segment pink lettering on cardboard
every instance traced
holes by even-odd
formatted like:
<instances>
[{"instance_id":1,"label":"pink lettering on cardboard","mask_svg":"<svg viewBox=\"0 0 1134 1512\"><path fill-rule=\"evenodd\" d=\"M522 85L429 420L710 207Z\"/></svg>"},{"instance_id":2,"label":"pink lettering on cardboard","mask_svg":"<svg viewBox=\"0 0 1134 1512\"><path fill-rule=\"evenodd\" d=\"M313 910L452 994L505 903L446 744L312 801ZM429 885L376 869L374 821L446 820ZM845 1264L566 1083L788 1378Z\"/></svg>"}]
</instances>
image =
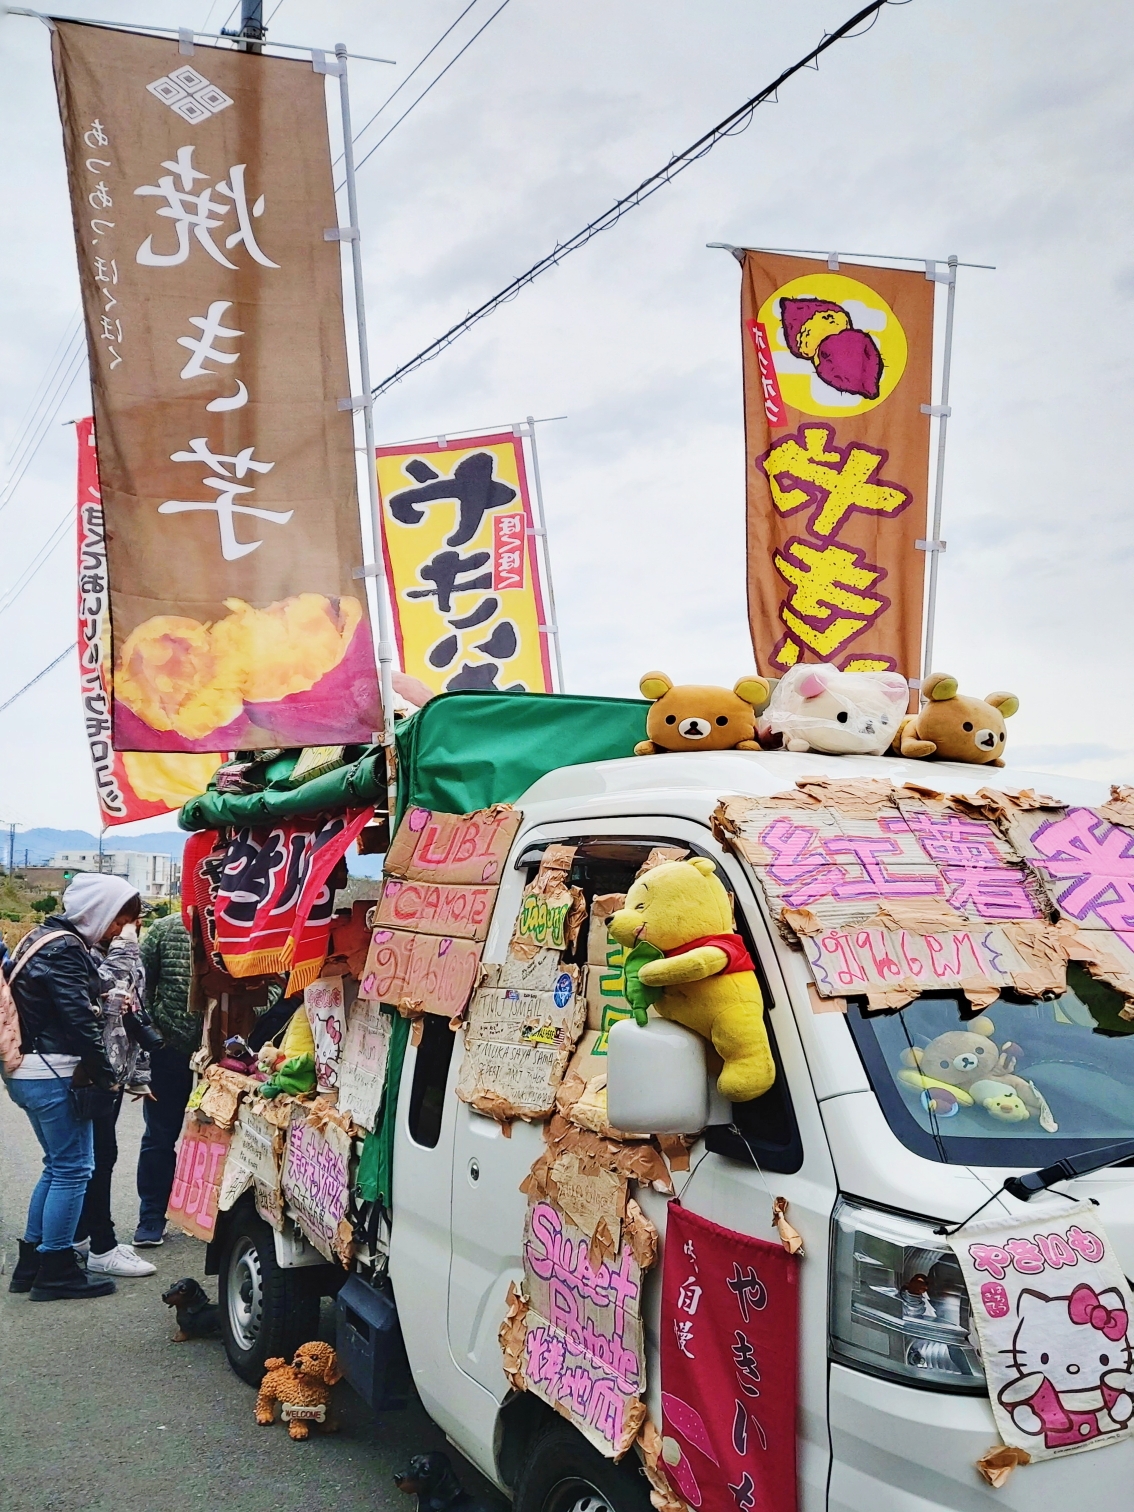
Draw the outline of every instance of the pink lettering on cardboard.
<instances>
[{"instance_id":1,"label":"pink lettering on cardboard","mask_svg":"<svg viewBox=\"0 0 1134 1512\"><path fill-rule=\"evenodd\" d=\"M480 943L469 940L379 927L374 929L359 989L360 998L396 1007L407 1002L450 1018L463 1012L475 984L482 948Z\"/></svg>"},{"instance_id":2,"label":"pink lettering on cardboard","mask_svg":"<svg viewBox=\"0 0 1134 1512\"><path fill-rule=\"evenodd\" d=\"M1118 932L1134 929L1134 834L1103 819L1087 808L1069 808L1061 819L1043 822L1030 838L1037 855L1036 866L1048 881L1058 907L1067 915L1088 927L1102 926Z\"/></svg>"},{"instance_id":3,"label":"pink lettering on cardboard","mask_svg":"<svg viewBox=\"0 0 1134 1512\"><path fill-rule=\"evenodd\" d=\"M385 875L407 880L469 884L497 882L522 818L520 810L503 805L463 816L418 808L408 810L397 830L385 860Z\"/></svg>"},{"instance_id":4,"label":"pink lettering on cardboard","mask_svg":"<svg viewBox=\"0 0 1134 1512\"><path fill-rule=\"evenodd\" d=\"M375 921L376 925L465 938L483 941L486 937L498 888L491 885L463 885L390 879L385 882Z\"/></svg>"}]
</instances>

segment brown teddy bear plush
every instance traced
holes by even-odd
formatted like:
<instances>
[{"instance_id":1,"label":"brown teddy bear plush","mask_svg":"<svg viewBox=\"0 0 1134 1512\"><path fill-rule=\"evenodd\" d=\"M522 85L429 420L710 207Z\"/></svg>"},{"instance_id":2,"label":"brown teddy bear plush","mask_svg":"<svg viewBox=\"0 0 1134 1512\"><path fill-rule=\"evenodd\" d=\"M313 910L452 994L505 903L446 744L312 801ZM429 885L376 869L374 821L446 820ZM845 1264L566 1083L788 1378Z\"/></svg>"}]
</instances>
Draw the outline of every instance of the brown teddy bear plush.
<instances>
[{"instance_id":1,"label":"brown teddy bear plush","mask_svg":"<svg viewBox=\"0 0 1134 1512\"><path fill-rule=\"evenodd\" d=\"M935 757L944 760L1002 767L1006 735L1004 720L1019 709L1019 699L1011 693L995 692L982 699L959 696L957 679L949 675L933 673L924 680L921 690L924 701L918 714L908 716L901 722L891 748L894 753L909 758Z\"/></svg>"},{"instance_id":2,"label":"brown teddy bear plush","mask_svg":"<svg viewBox=\"0 0 1134 1512\"><path fill-rule=\"evenodd\" d=\"M647 717L647 740L635 745L635 754L642 755L679 751L741 749L760 750L756 735L756 714L767 703L770 693L769 681L754 675L741 678L731 691L715 686L689 685L675 686L663 672L648 672L640 681L640 692L654 703Z\"/></svg>"},{"instance_id":3,"label":"brown teddy bear plush","mask_svg":"<svg viewBox=\"0 0 1134 1512\"><path fill-rule=\"evenodd\" d=\"M902 1052L903 1069L897 1073L901 1084L922 1092L928 1109L943 1117L952 1116L960 1106L981 1106L997 1121L1016 1122L1036 1118L1044 1130L1053 1133L1057 1129L1045 1099L1033 1083L1013 1074L1021 1047L1010 1042L998 1047L991 1038L995 1025L984 1015L971 1021L965 1030L949 1031L934 1038L924 1049L915 1047Z\"/></svg>"}]
</instances>

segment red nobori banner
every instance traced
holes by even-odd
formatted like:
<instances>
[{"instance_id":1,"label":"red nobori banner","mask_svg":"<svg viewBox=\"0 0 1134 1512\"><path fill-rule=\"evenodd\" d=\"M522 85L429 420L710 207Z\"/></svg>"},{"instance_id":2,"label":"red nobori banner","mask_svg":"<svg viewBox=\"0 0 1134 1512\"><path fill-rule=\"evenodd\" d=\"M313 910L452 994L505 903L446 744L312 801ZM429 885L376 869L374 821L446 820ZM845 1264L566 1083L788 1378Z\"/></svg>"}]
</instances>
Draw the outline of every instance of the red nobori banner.
<instances>
[{"instance_id":1,"label":"red nobori banner","mask_svg":"<svg viewBox=\"0 0 1134 1512\"><path fill-rule=\"evenodd\" d=\"M198 46L186 57L178 41L69 21L53 22L52 44L90 357L115 656L111 717L116 750L188 752L368 741L381 719L367 608L351 574L362 562L352 418L337 406L349 394L339 248L323 234L337 224L325 108L325 76L305 62Z\"/></svg>"},{"instance_id":2,"label":"red nobori banner","mask_svg":"<svg viewBox=\"0 0 1134 1512\"><path fill-rule=\"evenodd\" d=\"M838 272L808 259L747 251L742 270L742 332L746 419L749 617L757 665L774 676L800 662L833 663L845 670L895 670L910 679L920 676L925 553L914 545L926 532L930 418L920 408L930 403L934 284L921 272L857 266Z\"/></svg>"},{"instance_id":3,"label":"red nobori banner","mask_svg":"<svg viewBox=\"0 0 1134 1512\"><path fill-rule=\"evenodd\" d=\"M552 692L547 627L521 438L509 432L449 442L379 447L376 452L386 572L402 668L437 693L472 688Z\"/></svg>"},{"instance_id":4,"label":"red nobori banner","mask_svg":"<svg viewBox=\"0 0 1134 1512\"><path fill-rule=\"evenodd\" d=\"M661 1394L666 1451L660 1463L681 1498L697 1512L796 1512L796 1422L798 1379L798 1259L776 1244L729 1231L671 1202L668 1208L662 1283L661 1334Z\"/></svg>"},{"instance_id":5,"label":"red nobori banner","mask_svg":"<svg viewBox=\"0 0 1134 1512\"><path fill-rule=\"evenodd\" d=\"M106 538L99 484L92 417L77 421L78 467L77 541L78 545L78 640L83 717L103 824L111 826L174 811L191 798L203 792L224 755L115 752L111 744L110 687L112 664L107 584Z\"/></svg>"}]
</instances>

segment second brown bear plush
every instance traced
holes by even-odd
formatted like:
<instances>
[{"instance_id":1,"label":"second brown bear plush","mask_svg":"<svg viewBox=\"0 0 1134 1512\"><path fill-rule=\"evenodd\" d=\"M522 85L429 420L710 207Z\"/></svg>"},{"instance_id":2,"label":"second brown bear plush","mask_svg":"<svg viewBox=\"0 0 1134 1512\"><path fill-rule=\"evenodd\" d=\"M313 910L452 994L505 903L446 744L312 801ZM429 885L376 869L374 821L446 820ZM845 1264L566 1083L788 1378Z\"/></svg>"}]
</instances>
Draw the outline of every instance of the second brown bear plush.
<instances>
[{"instance_id":1,"label":"second brown bear plush","mask_svg":"<svg viewBox=\"0 0 1134 1512\"><path fill-rule=\"evenodd\" d=\"M957 678L948 675L933 673L924 680L921 690L924 701L919 713L903 718L891 748L894 753L909 758L933 757L937 759L1002 767L1006 736L1004 719L1019 710L1019 699L1011 693L995 692L982 699L959 696Z\"/></svg>"}]
</instances>

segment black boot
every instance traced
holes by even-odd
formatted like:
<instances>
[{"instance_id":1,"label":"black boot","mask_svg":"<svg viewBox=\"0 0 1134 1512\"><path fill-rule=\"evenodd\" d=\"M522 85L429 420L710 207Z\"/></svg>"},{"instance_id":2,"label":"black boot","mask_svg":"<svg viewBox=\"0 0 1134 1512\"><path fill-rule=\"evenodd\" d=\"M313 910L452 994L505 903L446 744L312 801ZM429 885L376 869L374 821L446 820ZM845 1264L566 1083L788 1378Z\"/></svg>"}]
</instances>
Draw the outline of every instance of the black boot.
<instances>
[{"instance_id":1,"label":"black boot","mask_svg":"<svg viewBox=\"0 0 1134 1512\"><path fill-rule=\"evenodd\" d=\"M13 1271L8 1289L12 1293L26 1293L30 1291L39 1269L42 1258L35 1243L19 1240L19 1259Z\"/></svg>"},{"instance_id":2,"label":"black boot","mask_svg":"<svg viewBox=\"0 0 1134 1512\"><path fill-rule=\"evenodd\" d=\"M41 1301L97 1297L116 1292L115 1282L109 1278L93 1279L79 1267L73 1249L69 1246L66 1250L44 1252L40 1257L40 1266L30 1291L30 1301Z\"/></svg>"}]
</instances>

